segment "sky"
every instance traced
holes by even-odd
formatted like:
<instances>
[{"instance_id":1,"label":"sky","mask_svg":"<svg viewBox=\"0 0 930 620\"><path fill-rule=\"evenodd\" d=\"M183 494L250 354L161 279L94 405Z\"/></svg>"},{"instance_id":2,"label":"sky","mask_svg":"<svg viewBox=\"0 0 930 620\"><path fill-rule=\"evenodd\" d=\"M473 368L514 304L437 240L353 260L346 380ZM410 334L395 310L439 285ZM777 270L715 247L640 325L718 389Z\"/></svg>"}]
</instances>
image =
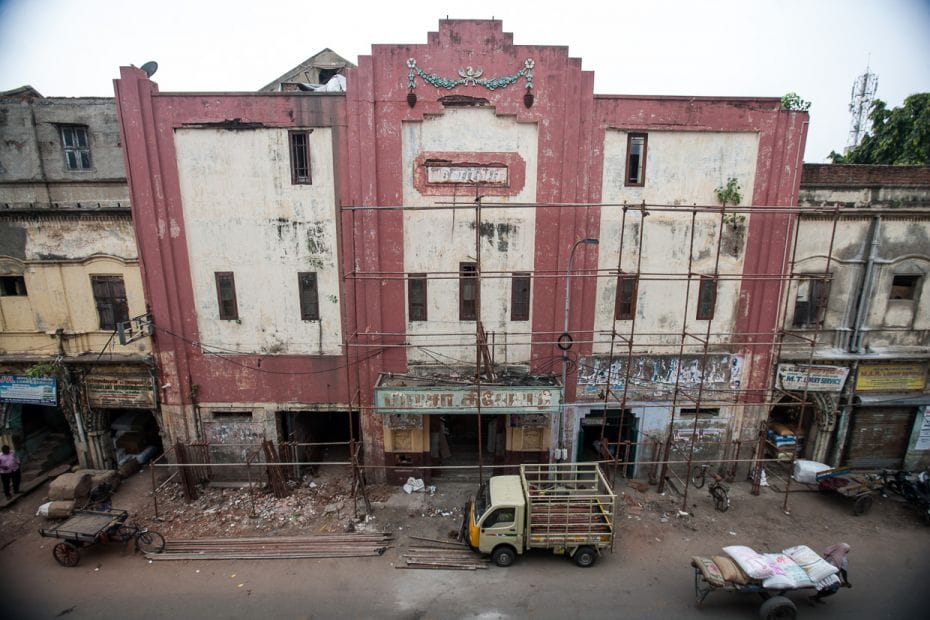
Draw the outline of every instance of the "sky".
<instances>
[{"instance_id":1,"label":"sky","mask_svg":"<svg viewBox=\"0 0 930 620\"><path fill-rule=\"evenodd\" d=\"M46 96L112 96L119 66L155 60L160 66L154 78L161 91L254 91L327 46L353 63L376 43L422 44L443 18L497 18L518 44L563 45L595 75L595 93L714 96L780 96L793 91L812 104L805 162L825 162L831 150L842 151L848 140L850 125L849 101L853 82L868 68L879 77L877 96L891 106L900 106L907 95L930 91L930 0L615 0L457 1L429 0L326 2L275 0L256 2L201 0L142 2L130 0L0 0L0 92L29 84Z\"/></svg>"}]
</instances>

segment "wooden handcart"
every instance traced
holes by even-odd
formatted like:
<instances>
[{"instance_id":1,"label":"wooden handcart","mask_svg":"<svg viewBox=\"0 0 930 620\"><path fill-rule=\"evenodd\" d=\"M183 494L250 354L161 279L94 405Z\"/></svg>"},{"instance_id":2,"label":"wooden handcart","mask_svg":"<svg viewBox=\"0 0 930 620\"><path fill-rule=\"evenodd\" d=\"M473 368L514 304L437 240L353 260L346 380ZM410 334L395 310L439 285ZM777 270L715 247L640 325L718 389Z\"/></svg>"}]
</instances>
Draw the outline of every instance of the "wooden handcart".
<instances>
[{"instance_id":1,"label":"wooden handcart","mask_svg":"<svg viewBox=\"0 0 930 620\"><path fill-rule=\"evenodd\" d=\"M39 533L44 537L63 539L53 547L53 556L62 566L71 567L76 566L80 559L80 548L100 543L120 542L126 544L133 540L136 548L144 553L164 551L165 541L161 534L127 523L128 512L124 510L92 511L83 510L77 512L70 518L56 527L39 529Z\"/></svg>"},{"instance_id":2,"label":"wooden handcart","mask_svg":"<svg viewBox=\"0 0 930 620\"><path fill-rule=\"evenodd\" d=\"M873 496L883 488L883 482L880 476L869 474L852 474L848 468L838 468L825 470L816 474L817 485L820 490L826 492L832 492L851 499L853 503L853 514L859 516L867 513L871 509L874 500Z\"/></svg>"}]
</instances>

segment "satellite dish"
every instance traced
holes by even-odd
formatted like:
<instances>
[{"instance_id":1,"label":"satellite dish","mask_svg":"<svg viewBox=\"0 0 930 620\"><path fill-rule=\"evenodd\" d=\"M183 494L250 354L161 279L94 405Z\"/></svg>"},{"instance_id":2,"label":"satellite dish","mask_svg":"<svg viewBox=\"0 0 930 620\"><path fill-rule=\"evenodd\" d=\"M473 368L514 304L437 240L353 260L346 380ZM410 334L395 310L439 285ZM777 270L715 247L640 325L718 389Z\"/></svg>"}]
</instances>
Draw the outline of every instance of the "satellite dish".
<instances>
[{"instance_id":1,"label":"satellite dish","mask_svg":"<svg viewBox=\"0 0 930 620\"><path fill-rule=\"evenodd\" d=\"M158 64L154 61L149 61L141 66L141 70L148 76L146 77L152 77L158 69Z\"/></svg>"}]
</instances>

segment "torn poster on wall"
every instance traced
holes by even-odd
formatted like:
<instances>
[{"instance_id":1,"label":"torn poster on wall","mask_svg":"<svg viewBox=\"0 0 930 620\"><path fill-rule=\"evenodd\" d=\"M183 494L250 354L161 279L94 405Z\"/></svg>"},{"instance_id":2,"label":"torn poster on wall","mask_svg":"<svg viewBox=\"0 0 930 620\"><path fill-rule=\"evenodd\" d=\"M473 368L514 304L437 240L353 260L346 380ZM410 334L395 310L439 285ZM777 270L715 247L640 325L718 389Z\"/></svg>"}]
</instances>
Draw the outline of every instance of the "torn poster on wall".
<instances>
[{"instance_id":1,"label":"torn poster on wall","mask_svg":"<svg viewBox=\"0 0 930 620\"><path fill-rule=\"evenodd\" d=\"M731 398L729 393L740 387L744 359L739 355L720 354L704 356L641 356L632 359L628 370L626 358L612 360L604 357L582 358L578 373L578 400L593 400L603 397L604 390L608 387L616 393L626 389L628 399L645 400L663 400L672 395L677 384L680 389L693 390L702 385L710 400L723 400ZM715 390L726 390L721 393Z\"/></svg>"}]
</instances>

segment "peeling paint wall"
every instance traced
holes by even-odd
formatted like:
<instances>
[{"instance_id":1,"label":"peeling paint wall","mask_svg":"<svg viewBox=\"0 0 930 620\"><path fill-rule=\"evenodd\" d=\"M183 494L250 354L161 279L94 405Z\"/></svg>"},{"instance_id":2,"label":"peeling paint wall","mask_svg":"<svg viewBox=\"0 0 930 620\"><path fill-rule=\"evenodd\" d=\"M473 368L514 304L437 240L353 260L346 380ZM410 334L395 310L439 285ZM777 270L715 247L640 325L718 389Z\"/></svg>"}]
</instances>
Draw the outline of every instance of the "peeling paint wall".
<instances>
[{"instance_id":1,"label":"peeling paint wall","mask_svg":"<svg viewBox=\"0 0 930 620\"><path fill-rule=\"evenodd\" d=\"M175 138L186 234L191 263L198 327L204 343L219 347L264 354L339 354L342 342L336 234L332 133L329 128L315 128L309 136L313 185L292 185L287 129L254 129L238 131L202 128L176 129ZM317 272L321 321L301 321L298 287L298 272ZM219 320L214 272L234 272L239 321ZM165 223L162 235L178 236L179 222Z\"/></svg>"},{"instance_id":2,"label":"peeling paint wall","mask_svg":"<svg viewBox=\"0 0 930 620\"><path fill-rule=\"evenodd\" d=\"M407 322L409 339L415 346L408 351L408 360L412 363L436 362L435 352L459 360L473 360L475 346L461 345L462 337L452 335L475 331L475 321L459 321L459 262L476 262L474 210L410 211L404 213L404 267L406 273L446 274L430 278L427 285L428 321ZM439 202L469 204L474 202L476 187L465 185L459 186L460 196L423 196L414 186L414 165L420 153L433 151L471 153L486 152L517 153L526 164L526 179L522 190L514 196L490 196L487 200L495 202L532 202L536 200L538 135L536 124L519 123L511 116L498 116L490 108L448 108L443 115L426 117L423 122L403 122L403 179L404 205L410 207L434 206ZM481 318L490 341L496 341L495 358L500 363L524 362L529 359L530 321L510 322L511 296L511 272L530 272L534 271L535 210L482 208L480 234L481 272L502 272L494 276L486 275L481 278ZM531 296L536 292L531 284Z\"/></svg>"},{"instance_id":3,"label":"peeling paint wall","mask_svg":"<svg viewBox=\"0 0 930 620\"><path fill-rule=\"evenodd\" d=\"M718 214L699 214L696 219L692 246L692 217L690 212L654 211L644 219L639 211L627 211L625 230L621 230L623 212L620 208L602 209L598 269L655 274L651 280L644 278L639 282L636 310L636 330L638 334L662 332L668 336L637 336L637 342L646 346L649 352L659 352L658 346L678 342L685 319L689 332L704 333L708 322L695 320L700 280L682 281L680 274L691 272L712 275L716 267L721 274L741 274L743 267L745 234L750 216L741 214L725 223ZM726 185L728 178L736 178L742 188L742 206L750 203L758 151L757 133L689 132L649 131L648 136L644 187L624 187L628 132L608 130L605 136L603 200L607 203L674 205L719 205L714 189ZM711 330L718 333L734 331L740 283L737 279L720 279L717 288L717 298ZM629 332L630 321L614 321L616 278L601 278L598 283L595 330ZM594 344L595 354L609 351L609 341ZM721 248L718 267L717 258L718 242ZM639 243L642 226L642 249ZM683 306L687 293L688 307Z\"/></svg>"}]
</instances>

